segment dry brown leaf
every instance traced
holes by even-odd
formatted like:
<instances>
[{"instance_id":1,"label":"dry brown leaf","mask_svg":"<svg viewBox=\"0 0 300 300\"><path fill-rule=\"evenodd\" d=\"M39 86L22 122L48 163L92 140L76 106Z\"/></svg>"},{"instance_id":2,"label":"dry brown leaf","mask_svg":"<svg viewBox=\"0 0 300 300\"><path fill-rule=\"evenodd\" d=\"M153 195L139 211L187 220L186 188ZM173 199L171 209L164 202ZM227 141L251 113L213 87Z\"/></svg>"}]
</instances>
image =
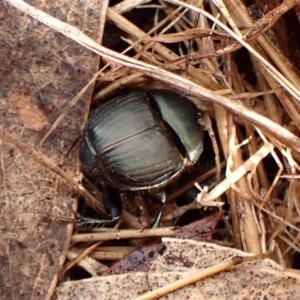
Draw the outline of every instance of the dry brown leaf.
<instances>
[{"instance_id":1,"label":"dry brown leaf","mask_svg":"<svg viewBox=\"0 0 300 300\"><path fill-rule=\"evenodd\" d=\"M76 151L71 152L65 160L64 156L81 133L84 113L88 111L92 89L88 90L66 114L56 130L52 132L41 148L37 146L61 111L86 84L96 70L98 59L92 53L76 43L66 39L61 35L9 5L4 1L0 1L0 62L0 179L0 271L0 299L49 299L53 293L70 239L71 227L51 221L51 216L70 216L75 199L73 191L56 175L47 168L43 166L29 152L33 148L55 166L61 166L61 170L72 179L76 176ZM99 41L100 23L99 19L101 5L101 1L77 2L62 1L42 1L36 4L37 8L54 13L56 17L78 27L91 37ZM10 141L21 141L26 149L8 143L1 133L11 137Z\"/></svg>"},{"instance_id":2,"label":"dry brown leaf","mask_svg":"<svg viewBox=\"0 0 300 300\"><path fill-rule=\"evenodd\" d=\"M178 240L164 237L163 241L167 250L160 256L154 262L149 272L99 277L72 282L66 282L57 288L54 299L58 300L77 299L133 299L145 293L159 288L195 273L195 271L217 265L233 257L251 257L251 254L229 248L207 243L188 240ZM176 291L159 299L219 299L237 299L274 299L278 300L299 299L300 291L300 272L282 268L270 259L264 259L245 262L226 271L205 279Z\"/></svg>"}]
</instances>

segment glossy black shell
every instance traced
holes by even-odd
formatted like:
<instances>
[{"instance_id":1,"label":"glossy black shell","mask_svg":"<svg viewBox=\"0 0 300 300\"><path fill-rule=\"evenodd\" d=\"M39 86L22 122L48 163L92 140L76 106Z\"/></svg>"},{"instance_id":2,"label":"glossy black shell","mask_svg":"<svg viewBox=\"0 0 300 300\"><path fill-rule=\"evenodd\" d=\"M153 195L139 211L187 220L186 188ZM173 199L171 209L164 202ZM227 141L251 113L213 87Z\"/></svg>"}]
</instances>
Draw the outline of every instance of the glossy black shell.
<instances>
[{"instance_id":1,"label":"glossy black shell","mask_svg":"<svg viewBox=\"0 0 300 300\"><path fill-rule=\"evenodd\" d=\"M175 177L189 165L194 164L198 159L203 149L203 130L198 121L199 117L197 108L192 102L174 92L167 90L153 90L146 92L132 92L124 96L118 97L99 105L90 117L85 128L84 137L80 147L80 158L83 170L86 174L92 177L121 189L128 190L148 189L167 184L171 179Z\"/></svg>"}]
</instances>

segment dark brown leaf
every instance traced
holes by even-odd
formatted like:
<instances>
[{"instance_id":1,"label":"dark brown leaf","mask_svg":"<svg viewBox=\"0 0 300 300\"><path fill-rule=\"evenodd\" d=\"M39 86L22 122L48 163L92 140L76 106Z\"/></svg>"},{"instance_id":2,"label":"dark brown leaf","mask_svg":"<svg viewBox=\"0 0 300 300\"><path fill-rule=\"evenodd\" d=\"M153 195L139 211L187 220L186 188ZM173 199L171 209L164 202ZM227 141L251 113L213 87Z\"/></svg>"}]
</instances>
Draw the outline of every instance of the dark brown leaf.
<instances>
[{"instance_id":1,"label":"dark brown leaf","mask_svg":"<svg viewBox=\"0 0 300 300\"><path fill-rule=\"evenodd\" d=\"M124 274L122 273L148 271L152 262L160 255L162 255L165 249L164 245L161 241L161 237L144 246L132 252L127 255L121 260L112 265L103 275ZM216 227L223 215L223 212L218 213L187 225L177 229L175 229L175 238L186 239L193 239L199 241L207 241L211 240L213 234Z\"/></svg>"}]
</instances>

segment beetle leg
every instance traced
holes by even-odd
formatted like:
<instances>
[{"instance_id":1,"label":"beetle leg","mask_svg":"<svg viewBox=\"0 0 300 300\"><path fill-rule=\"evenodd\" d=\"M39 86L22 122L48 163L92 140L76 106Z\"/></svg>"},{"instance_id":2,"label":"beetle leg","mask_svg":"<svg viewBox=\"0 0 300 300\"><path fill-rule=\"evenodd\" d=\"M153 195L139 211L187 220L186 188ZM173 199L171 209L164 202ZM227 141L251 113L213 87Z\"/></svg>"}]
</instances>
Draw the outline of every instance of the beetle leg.
<instances>
[{"instance_id":1,"label":"beetle leg","mask_svg":"<svg viewBox=\"0 0 300 300\"><path fill-rule=\"evenodd\" d=\"M149 197L155 201L162 205L162 207L156 216L152 224L151 223L151 228L156 228L158 227L166 205L166 195L164 191L159 191L161 192L153 193L149 193Z\"/></svg>"},{"instance_id":2,"label":"beetle leg","mask_svg":"<svg viewBox=\"0 0 300 300\"><path fill-rule=\"evenodd\" d=\"M109 224L114 222L114 220L101 220L88 217L80 216L77 212L75 218L64 217L58 216L52 216L52 218L60 222L69 224L70 223L74 224L75 226L82 227L86 225L96 226L97 225Z\"/></svg>"},{"instance_id":3,"label":"beetle leg","mask_svg":"<svg viewBox=\"0 0 300 300\"><path fill-rule=\"evenodd\" d=\"M117 220L120 218L122 211L122 202L119 194L119 190L109 185L105 184L103 184L103 199L105 207L108 213L112 220Z\"/></svg>"}]
</instances>

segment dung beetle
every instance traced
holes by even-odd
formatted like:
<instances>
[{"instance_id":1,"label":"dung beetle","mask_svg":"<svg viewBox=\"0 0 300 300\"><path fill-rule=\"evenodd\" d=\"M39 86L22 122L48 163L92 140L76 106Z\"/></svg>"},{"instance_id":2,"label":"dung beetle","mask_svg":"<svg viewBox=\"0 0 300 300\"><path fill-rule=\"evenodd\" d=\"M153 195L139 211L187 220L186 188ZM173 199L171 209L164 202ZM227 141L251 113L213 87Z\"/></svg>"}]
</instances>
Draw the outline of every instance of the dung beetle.
<instances>
[{"instance_id":1,"label":"dung beetle","mask_svg":"<svg viewBox=\"0 0 300 300\"><path fill-rule=\"evenodd\" d=\"M122 211L122 205L118 190L130 191L135 190L148 190L148 195L162 203L162 208L155 220L153 227L158 226L166 200L164 187L184 171L197 162L203 150L203 128L199 123L199 115L196 106L189 100L172 91L163 89L156 89L148 91L135 91L100 104L90 116L86 125L82 142L80 146L79 156L84 173L89 176L101 182L103 187L104 201L105 206L112 220L118 219Z\"/></svg>"}]
</instances>

